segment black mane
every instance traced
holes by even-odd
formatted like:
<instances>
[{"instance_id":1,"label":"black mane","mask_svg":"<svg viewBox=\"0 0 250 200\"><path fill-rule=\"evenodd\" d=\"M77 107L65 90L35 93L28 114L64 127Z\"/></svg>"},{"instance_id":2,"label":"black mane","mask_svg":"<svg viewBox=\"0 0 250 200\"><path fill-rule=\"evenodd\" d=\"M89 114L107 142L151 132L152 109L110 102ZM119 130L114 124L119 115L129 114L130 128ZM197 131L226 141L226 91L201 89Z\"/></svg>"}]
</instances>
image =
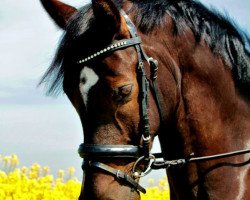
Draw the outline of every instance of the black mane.
<instances>
[{"instance_id":1,"label":"black mane","mask_svg":"<svg viewBox=\"0 0 250 200\"><path fill-rule=\"evenodd\" d=\"M233 67L231 68L235 82L240 91L249 97L250 81L250 54L249 50L250 46L250 37L240 29L234 21L228 15L224 15L214 8L209 9L199 2L195 0L158 0L154 1L146 0L143 1L139 0L134 0L135 6L134 8L138 14L136 15L135 22L142 32L147 33L153 30L155 26L164 26L164 16L167 14L171 16L174 22L175 28L173 34L179 35L186 31L186 27L190 28L193 32L197 43L199 43L201 39L204 39L213 52L220 55L224 58L226 65Z\"/></svg>"},{"instance_id":2,"label":"black mane","mask_svg":"<svg viewBox=\"0 0 250 200\"><path fill-rule=\"evenodd\" d=\"M191 0L157 0L153 1L149 0L131 0L134 4L133 8L128 12L136 12L135 23L138 28L144 33L146 34L150 32L157 26L164 26L165 15L170 15L175 23L175 29L173 30L173 34L179 35L185 32L185 28L188 27L193 31L197 44L202 39L204 39L213 52L222 56L227 64L232 67L232 71L235 82L238 87L242 92L247 93L250 87L250 54L246 47L250 47L250 38L238 28L236 24L227 16L222 15L221 13L214 9L209 9L197 1ZM55 93L61 88L62 80L64 76L64 64L65 55L70 48L72 42L86 31L88 30L93 19L93 15L91 5L89 4L82 8L76 17L67 28L67 32L63 38L54 61L48 71L43 77L42 81L51 81L48 93ZM124 0L115 0L116 4L120 7L123 1Z\"/></svg>"}]
</instances>

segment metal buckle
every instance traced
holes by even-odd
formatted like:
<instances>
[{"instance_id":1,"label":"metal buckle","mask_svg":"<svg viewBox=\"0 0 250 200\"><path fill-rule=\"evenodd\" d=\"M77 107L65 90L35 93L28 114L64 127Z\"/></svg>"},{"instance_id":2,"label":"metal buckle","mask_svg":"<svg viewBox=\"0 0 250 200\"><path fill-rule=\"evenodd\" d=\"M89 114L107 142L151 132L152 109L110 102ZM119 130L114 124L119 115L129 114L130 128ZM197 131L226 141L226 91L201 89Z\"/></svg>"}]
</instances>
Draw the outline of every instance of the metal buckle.
<instances>
[{"instance_id":1,"label":"metal buckle","mask_svg":"<svg viewBox=\"0 0 250 200\"><path fill-rule=\"evenodd\" d=\"M119 170L117 170L116 175L117 178L120 179L121 179L120 173L122 172Z\"/></svg>"},{"instance_id":2,"label":"metal buckle","mask_svg":"<svg viewBox=\"0 0 250 200\"><path fill-rule=\"evenodd\" d=\"M151 138L150 135L148 137L144 137L143 133L142 136L143 141L147 142L150 141Z\"/></svg>"},{"instance_id":3,"label":"metal buckle","mask_svg":"<svg viewBox=\"0 0 250 200\"><path fill-rule=\"evenodd\" d=\"M154 59L151 57L147 59L147 61L151 68L151 79L154 80L157 78L158 68L158 61Z\"/></svg>"},{"instance_id":4,"label":"metal buckle","mask_svg":"<svg viewBox=\"0 0 250 200\"><path fill-rule=\"evenodd\" d=\"M132 169L132 173L135 178L138 178L143 177L150 173L152 169L151 166L153 162L155 162L156 159L154 155L152 154L151 153L147 159L149 159L148 164L145 171L144 172L140 172L136 171L136 168L139 163L145 159L145 156L143 156L137 159L137 160L134 165Z\"/></svg>"}]
</instances>

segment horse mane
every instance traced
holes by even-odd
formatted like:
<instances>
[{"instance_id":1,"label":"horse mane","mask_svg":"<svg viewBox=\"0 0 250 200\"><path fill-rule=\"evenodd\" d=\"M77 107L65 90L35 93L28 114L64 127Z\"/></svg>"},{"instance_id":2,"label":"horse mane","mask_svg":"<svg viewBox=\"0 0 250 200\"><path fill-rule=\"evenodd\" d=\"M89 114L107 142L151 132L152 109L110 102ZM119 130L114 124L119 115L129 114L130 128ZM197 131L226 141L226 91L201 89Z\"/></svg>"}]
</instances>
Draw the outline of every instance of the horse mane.
<instances>
[{"instance_id":1,"label":"horse mane","mask_svg":"<svg viewBox=\"0 0 250 200\"><path fill-rule=\"evenodd\" d=\"M191 29L195 37L197 43L204 39L213 52L221 56L227 65L231 67L233 77L238 88L242 93L247 94L250 88L250 53L248 49L250 46L250 37L240 29L238 27L235 22L226 15L221 13L213 8L209 9L200 3L194 0L157 0L153 1L149 0L131 0L134 5L129 12L136 12L137 14L134 20L135 25L145 34L150 33L156 27L165 25L165 16L168 15L173 19L174 25L173 34L180 35L184 33L187 27ZM91 23L94 19L90 3L82 8L73 21L69 25L60 45L54 60L50 67L43 77L41 83L48 80L52 81L47 94L56 94L60 89L62 84L62 80L64 76L65 66L63 63L65 54L70 47L70 45L76 38L81 36L91 25ZM124 0L115 0L116 4L120 7Z\"/></svg>"}]
</instances>

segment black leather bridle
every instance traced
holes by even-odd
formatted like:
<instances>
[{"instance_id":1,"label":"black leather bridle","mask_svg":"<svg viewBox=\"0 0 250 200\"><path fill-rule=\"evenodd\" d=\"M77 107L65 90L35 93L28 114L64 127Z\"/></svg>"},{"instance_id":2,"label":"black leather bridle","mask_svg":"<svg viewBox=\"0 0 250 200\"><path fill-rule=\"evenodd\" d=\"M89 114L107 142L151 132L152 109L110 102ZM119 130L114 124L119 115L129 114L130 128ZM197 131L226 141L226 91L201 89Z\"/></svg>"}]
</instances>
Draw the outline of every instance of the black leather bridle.
<instances>
[{"instance_id":1,"label":"black leather bridle","mask_svg":"<svg viewBox=\"0 0 250 200\"><path fill-rule=\"evenodd\" d=\"M79 148L78 152L81 157L85 159L83 163L83 168L88 167L96 168L112 174L130 186L141 192L146 193L146 191L143 187L138 184L137 179L142 176L150 172L147 170L143 172L138 172L136 168L141 162L146 160L149 164L151 159L155 159L154 155L150 154L150 149L149 145L151 140L150 133L150 128L148 110L149 79L147 79L144 65L144 61L147 61L151 68L151 80L153 84L154 92L159 110L160 116L162 111L159 99L158 87L156 82L157 74L157 61L152 58L148 57L143 50L141 45L141 41L137 34L136 28L125 12L121 9L121 13L125 19L127 24L128 29L132 38L116 41L107 47L77 62L80 64L84 63L101 55L104 55L115 51L120 49L124 49L128 47L134 46L136 50L138 58L138 64L137 71L139 90L140 114L140 127L139 129L142 136L143 146L123 145L108 145L88 144L82 143ZM116 158L114 157L133 158L137 160L132 171L132 177L126 173L122 171L113 168L107 165L97 161L94 161L103 158Z\"/></svg>"},{"instance_id":2,"label":"black leather bridle","mask_svg":"<svg viewBox=\"0 0 250 200\"><path fill-rule=\"evenodd\" d=\"M156 80L157 76L158 65L157 61L145 54L141 45L141 41L137 34L136 28L125 12L121 9L121 13L126 21L128 29L130 32L131 38L113 42L112 44L101 50L79 61L78 64L85 63L101 55L105 55L112 52L129 47L134 46L138 56L138 64L137 71L139 90L140 114L140 132L142 136L143 146L123 145L109 145L87 144L83 143L79 146L78 153L84 159L82 167L84 169L87 167L103 171L117 177L117 179L122 181L129 186L143 193L147 192L138 182L138 178L148 174L153 169L169 168L169 167L182 165L190 163L222 158L250 153L250 149L231 152L223 154L218 154L210 156L190 158L186 159L156 161L156 158L163 158L163 153L151 154L149 145L151 140L150 133L150 128L148 110L148 103L149 85L151 81L153 95L156 101L161 121L163 120L163 108L161 103L158 85ZM98 161L101 158L134 158L136 161L132 170L132 176L120 170L118 170ZM144 60L149 64L151 71L150 81L147 79L145 71ZM137 170L137 166L145 161L149 164L146 167L146 171L142 172ZM250 160L249 161L245 164L249 164Z\"/></svg>"}]
</instances>

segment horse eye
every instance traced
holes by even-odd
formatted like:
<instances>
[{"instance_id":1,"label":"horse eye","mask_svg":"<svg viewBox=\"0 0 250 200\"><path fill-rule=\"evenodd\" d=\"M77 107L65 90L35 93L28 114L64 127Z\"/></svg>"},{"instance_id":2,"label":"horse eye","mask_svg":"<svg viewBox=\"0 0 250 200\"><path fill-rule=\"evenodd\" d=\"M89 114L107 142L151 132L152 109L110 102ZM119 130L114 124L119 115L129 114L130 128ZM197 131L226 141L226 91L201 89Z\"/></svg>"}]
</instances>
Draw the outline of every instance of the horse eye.
<instances>
[{"instance_id":1,"label":"horse eye","mask_svg":"<svg viewBox=\"0 0 250 200\"><path fill-rule=\"evenodd\" d=\"M85 84L86 82L86 78L85 77L81 77L80 80L81 83Z\"/></svg>"},{"instance_id":2,"label":"horse eye","mask_svg":"<svg viewBox=\"0 0 250 200\"><path fill-rule=\"evenodd\" d=\"M115 89L113 95L115 101L119 102L123 100L131 94L133 86L134 85L130 84L128 85L122 86Z\"/></svg>"}]
</instances>

